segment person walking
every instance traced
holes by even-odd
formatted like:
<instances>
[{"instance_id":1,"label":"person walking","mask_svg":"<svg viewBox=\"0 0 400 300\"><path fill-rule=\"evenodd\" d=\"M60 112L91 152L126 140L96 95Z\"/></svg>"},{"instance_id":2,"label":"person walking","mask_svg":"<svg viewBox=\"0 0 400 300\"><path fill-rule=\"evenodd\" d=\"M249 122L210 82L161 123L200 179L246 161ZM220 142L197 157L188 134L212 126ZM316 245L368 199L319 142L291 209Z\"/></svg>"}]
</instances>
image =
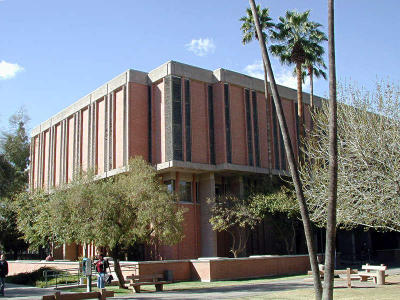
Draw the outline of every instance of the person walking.
<instances>
[{"instance_id":1,"label":"person walking","mask_svg":"<svg viewBox=\"0 0 400 300\"><path fill-rule=\"evenodd\" d=\"M5 280L5 278L8 273L8 264L6 260L6 258L4 254L1 255L0 266L0 296L4 296Z\"/></svg>"},{"instance_id":2,"label":"person walking","mask_svg":"<svg viewBox=\"0 0 400 300\"><path fill-rule=\"evenodd\" d=\"M107 268L109 267L109 264L107 260L104 260L104 258L103 254L99 254L98 258L100 259L95 263L98 274L97 287L100 289L105 287L105 276L107 272Z\"/></svg>"}]
</instances>

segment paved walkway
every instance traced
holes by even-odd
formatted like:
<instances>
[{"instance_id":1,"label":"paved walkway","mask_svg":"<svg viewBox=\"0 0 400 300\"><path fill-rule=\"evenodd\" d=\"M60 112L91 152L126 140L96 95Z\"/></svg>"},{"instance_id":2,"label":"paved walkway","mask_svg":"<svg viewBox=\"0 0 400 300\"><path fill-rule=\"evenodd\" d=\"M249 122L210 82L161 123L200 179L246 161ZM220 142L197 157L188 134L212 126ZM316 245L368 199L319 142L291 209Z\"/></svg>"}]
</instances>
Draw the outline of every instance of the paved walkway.
<instances>
[{"instance_id":1,"label":"paved walkway","mask_svg":"<svg viewBox=\"0 0 400 300\"><path fill-rule=\"evenodd\" d=\"M1 297L0 299L10 299L19 300L17 299L41 300L43 295L48 295L53 294L55 293L55 289L49 288L43 289L45 288L39 288L27 286L8 283L6 283L5 293L5 297Z\"/></svg>"}]
</instances>

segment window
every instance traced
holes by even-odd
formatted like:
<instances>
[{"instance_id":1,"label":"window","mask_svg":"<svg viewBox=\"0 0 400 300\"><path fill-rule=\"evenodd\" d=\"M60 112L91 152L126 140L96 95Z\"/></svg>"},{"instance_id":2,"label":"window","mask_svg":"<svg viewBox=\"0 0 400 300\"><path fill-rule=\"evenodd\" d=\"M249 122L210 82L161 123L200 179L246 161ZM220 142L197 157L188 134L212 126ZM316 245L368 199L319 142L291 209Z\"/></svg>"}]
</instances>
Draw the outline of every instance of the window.
<instances>
[{"instance_id":1,"label":"window","mask_svg":"<svg viewBox=\"0 0 400 300\"><path fill-rule=\"evenodd\" d=\"M180 181L179 184L179 198L180 202L192 202L192 183L190 182L184 181Z\"/></svg>"},{"instance_id":2,"label":"window","mask_svg":"<svg viewBox=\"0 0 400 300\"><path fill-rule=\"evenodd\" d=\"M278 136L277 121L276 110L274 102L272 100L272 121L273 135L273 139L274 159L274 167L275 169L279 169L279 154Z\"/></svg>"},{"instance_id":3,"label":"window","mask_svg":"<svg viewBox=\"0 0 400 300\"><path fill-rule=\"evenodd\" d=\"M173 121L172 119L173 129L172 135L173 139L173 159L181 161L183 157L182 129L182 98L181 83L181 79L177 77L172 77L172 113Z\"/></svg>"},{"instance_id":4,"label":"window","mask_svg":"<svg viewBox=\"0 0 400 300\"><path fill-rule=\"evenodd\" d=\"M255 154L256 166L258 167L260 166L260 162L259 143L259 137L258 118L257 101L256 92L254 91L252 91L252 96L253 114L253 118L254 138L254 142Z\"/></svg>"},{"instance_id":5,"label":"window","mask_svg":"<svg viewBox=\"0 0 400 300\"><path fill-rule=\"evenodd\" d=\"M167 187L167 189L170 193L174 193L175 188L174 190L175 181L173 180L166 180L168 181L164 181L164 183Z\"/></svg>"},{"instance_id":6,"label":"window","mask_svg":"<svg viewBox=\"0 0 400 300\"><path fill-rule=\"evenodd\" d=\"M190 88L190 82L189 80L185 80L185 130L186 150L186 161L191 161L191 109Z\"/></svg>"},{"instance_id":7,"label":"window","mask_svg":"<svg viewBox=\"0 0 400 300\"><path fill-rule=\"evenodd\" d=\"M229 86L228 84L224 84L224 100L225 116L225 120L226 140L226 145L227 159L227 163L232 163L232 149L231 140L230 119L230 114L229 93Z\"/></svg>"}]
</instances>

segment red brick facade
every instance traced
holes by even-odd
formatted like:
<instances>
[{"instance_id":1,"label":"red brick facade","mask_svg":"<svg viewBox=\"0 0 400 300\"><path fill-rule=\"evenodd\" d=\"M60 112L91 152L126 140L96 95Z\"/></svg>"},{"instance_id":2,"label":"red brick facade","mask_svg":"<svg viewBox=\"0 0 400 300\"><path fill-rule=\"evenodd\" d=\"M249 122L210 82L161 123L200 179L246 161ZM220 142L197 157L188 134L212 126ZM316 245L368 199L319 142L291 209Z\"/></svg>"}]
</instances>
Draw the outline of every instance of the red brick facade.
<instances>
[{"instance_id":1,"label":"red brick facade","mask_svg":"<svg viewBox=\"0 0 400 300\"><path fill-rule=\"evenodd\" d=\"M164 181L173 180L175 192L179 193L180 186L191 185L189 201L180 204L187 208L184 227L185 239L175 247L163 247L162 256L167 259L190 259L202 256L215 256L221 252L226 253L225 246L218 246L208 223L209 215L206 198L215 196L215 186L247 174L287 174L285 155L282 151L279 128L275 128L271 98L265 99L263 81L230 71L219 69L214 72L174 62L167 63L148 73L130 70L120 75L34 129L32 133L30 188L47 188L71 180L73 172L81 168L85 170L93 169L101 176L111 176L124 168L129 158L139 155L155 165ZM283 106L294 148L297 152L296 91L280 86ZM202 241L213 244L208 252L201 246ZM309 110L304 108L307 127L310 122ZM176 124L176 115L181 116L181 123ZM317 105L321 100L315 96ZM245 102L248 94L249 103Z\"/></svg>"}]
</instances>

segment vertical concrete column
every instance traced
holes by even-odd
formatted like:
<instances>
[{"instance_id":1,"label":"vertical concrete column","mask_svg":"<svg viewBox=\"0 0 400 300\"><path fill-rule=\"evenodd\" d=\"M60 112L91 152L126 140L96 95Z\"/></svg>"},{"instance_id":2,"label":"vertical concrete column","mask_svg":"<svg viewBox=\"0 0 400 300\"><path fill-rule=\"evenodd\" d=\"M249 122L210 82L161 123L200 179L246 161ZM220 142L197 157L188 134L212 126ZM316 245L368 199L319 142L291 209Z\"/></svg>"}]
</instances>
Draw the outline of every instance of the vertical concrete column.
<instances>
[{"instance_id":1,"label":"vertical concrete column","mask_svg":"<svg viewBox=\"0 0 400 300\"><path fill-rule=\"evenodd\" d=\"M201 239L201 253L200 253L202 257L213 257L217 256L217 233L213 230L211 225L209 221L211 214L210 206L207 202L207 199L215 197L215 182L214 173L210 173L204 175L200 177L199 184L199 200L201 207L200 227Z\"/></svg>"},{"instance_id":2,"label":"vertical concrete column","mask_svg":"<svg viewBox=\"0 0 400 300\"><path fill-rule=\"evenodd\" d=\"M128 74L129 76L129 72L128 70L126 85L123 87L124 91L124 131L123 136L124 148L123 152L124 154L123 158L124 164L126 167L128 165L129 153L128 137L129 131L129 126L128 122L129 118L129 100L128 102L129 96L129 79Z\"/></svg>"},{"instance_id":3,"label":"vertical concrete column","mask_svg":"<svg viewBox=\"0 0 400 300\"><path fill-rule=\"evenodd\" d=\"M32 163L34 160L34 140L33 136L30 140L30 158L31 166L29 172L30 173L29 180L29 184L31 188L32 189L33 189L34 181L33 174L34 176L34 167L35 167L33 163Z\"/></svg>"},{"instance_id":4,"label":"vertical concrete column","mask_svg":"<svg viewBox=\"0 0 400 300\"><path fill-rule=\"evenodd\" d=\"M114 107L115 91L110 92L109 107L109 126L108 131L109 135L108 139L109 143L108 150L108 170L112 170L114 167Z\"/></svg>"}]
</instances>

